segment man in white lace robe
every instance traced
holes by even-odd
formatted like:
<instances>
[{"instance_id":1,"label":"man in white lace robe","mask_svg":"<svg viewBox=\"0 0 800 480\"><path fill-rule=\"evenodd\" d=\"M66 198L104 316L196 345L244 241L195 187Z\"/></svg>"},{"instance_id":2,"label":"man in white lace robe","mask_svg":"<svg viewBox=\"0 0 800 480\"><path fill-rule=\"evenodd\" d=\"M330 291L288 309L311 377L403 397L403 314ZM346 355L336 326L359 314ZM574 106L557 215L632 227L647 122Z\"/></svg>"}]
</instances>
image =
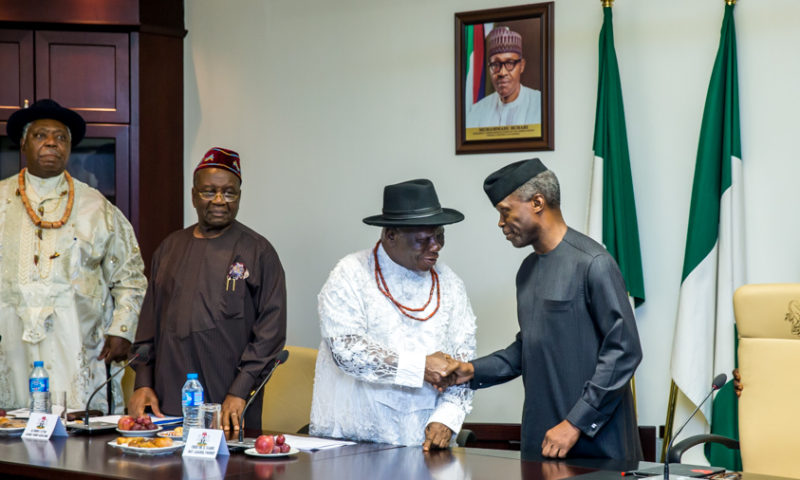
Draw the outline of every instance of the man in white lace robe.
<instances>
[{"instance_id":1,"label":"man in white lace robe","mask_svg":"<svg viewBox=\"0 0 800 480\"><path fill-rule=\"evenodd\" d=\"M0 405L7 407L28 407L28 379L34 361L42 360L49 374L51 391L66 391L68 408L84 408L91 392L107 378L105 362L125 360L136 330L139 312L147 285L143 263L133 229L122 213L95 189L69 176L65 170L71 150L84 136L85 123L78 114L46 98L10 116L7 128L12 141L20 142L28 167L19 173L0 182L0 357ZM121 412L123 400L118 378L112 383L114 404L111 409ZM103 392L95 396L90 408L107 411L107 395Z\"/></svg>"},{"instance_id":2,"label":"man in white lace robe","mask_svg":"<svg viewBox=\"0 0 800 480\"><path fill-rule=\"evenodd\" d=\"M472 391L464 386L455 386L439 391L429 383L449 374L458 364L451 359L472 359L475 351L475 318L462 281L448 266L436 262L444 242L444 225L461 221L464 216L453 209L442 209L430 180L413 180L385 187L383 214L365 218L364 223L383 227L381 239L375 247L348 255L335 266L318 297L322 339L316 367L310 431L314 435L405 445L422 445L426 449L447 447L460 429L466 415L471 409ZM450 358L433 354L442 351Z\"/></svg>"}]
</instances>

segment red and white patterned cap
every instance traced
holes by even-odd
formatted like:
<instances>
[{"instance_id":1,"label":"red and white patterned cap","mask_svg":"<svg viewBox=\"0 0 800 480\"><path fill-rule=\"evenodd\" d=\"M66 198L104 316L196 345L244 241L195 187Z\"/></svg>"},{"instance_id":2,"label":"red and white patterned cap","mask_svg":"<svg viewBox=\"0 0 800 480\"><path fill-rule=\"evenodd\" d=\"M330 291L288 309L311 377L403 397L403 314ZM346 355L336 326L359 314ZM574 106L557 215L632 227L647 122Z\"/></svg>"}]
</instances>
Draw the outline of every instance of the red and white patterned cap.
<instances>
[{"instance_id":1,"label":"red and white patterned cap","mask_svg":"<svg viewBox=\"0 0 800 480\"><path fill-rule=\"evenodd\" d=\"M239 154L233 150L217 147L212 147L205 155L194 171L195 173L199 170L206 168L219 168L228 170L238 177L242 181Z\"/></svg>"}]
</instances>

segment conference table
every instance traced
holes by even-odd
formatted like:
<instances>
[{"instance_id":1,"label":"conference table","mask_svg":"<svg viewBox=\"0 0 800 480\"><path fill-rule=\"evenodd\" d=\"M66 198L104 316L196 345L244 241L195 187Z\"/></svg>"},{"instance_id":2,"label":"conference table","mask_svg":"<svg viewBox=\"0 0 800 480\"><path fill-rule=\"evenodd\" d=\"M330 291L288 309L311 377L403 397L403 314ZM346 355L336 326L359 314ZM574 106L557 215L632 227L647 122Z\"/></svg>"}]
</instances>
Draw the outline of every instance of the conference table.
<instances>
[{"instance_id":1,"label":"conference table","mask_svg":"<svg viewBox=\"0 0 800 480\"><path fill-rule=\"evenodd\" d=\"M579 460L539 462L521 460L519 452L458 447L425 453L420 447L400 447L382 444L361 443L311 452L300 452L292 456L269 459L248 456L240 452L214 459L183 458L179 452L161 456L142 456L127 454L106 444L118 436L116 432L89 435L71 433L68 437L41 441L23 440L18 437L0 437L0 478L77 479L142 479L146 480L212 478L237 479L326 479L383 479L444 480L475 479L505 480L510 479L555 480L583 475L589 480L622 479L621 472L638 468L628 462ZM742 480L770 480L767 476L743 475Z\"/></svg>"}]
</instances>

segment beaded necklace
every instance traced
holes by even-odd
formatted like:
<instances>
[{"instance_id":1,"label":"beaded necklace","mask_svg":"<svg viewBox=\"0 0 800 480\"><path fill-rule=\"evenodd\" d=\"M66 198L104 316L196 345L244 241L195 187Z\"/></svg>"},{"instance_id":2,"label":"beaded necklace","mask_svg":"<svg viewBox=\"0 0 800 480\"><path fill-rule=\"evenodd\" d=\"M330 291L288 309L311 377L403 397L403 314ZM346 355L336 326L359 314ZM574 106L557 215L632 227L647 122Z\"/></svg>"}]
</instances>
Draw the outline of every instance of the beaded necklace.
<instances>
[{"instance_id":1,"label":"beaded necklace","mask_svg":"<svg viewBox=\"0 0 800 480\"><path fill-rule=\"evenodd\" d=\"M55 222L43 221L34 211L27 196L25 186L25 179L24 175L27 169L23 168L20 172L18 178L18 189L16 193L21 199L28 215L36 226L45 229L57 229L63 226L69 218L73 207L75 190L73 180L70 174L65 169L64 173L69 187L68 199L65 211L61 219Z\"/></svg>"},{"instance_id":2,"label":"beaded necklace","mask_svg":"<svg viewBox=\"0 0 800 480\"><path fill-rule=\"evenodd\" d=\"M375 275L376 283L381 293L393 303L400 311L403 315L409 318L420 321L425 321L431 318L437 313L440 306L440 289L439 278L434 268L430 269L432 283L431 288L427 302L421 308L411 308L403 305L396 300L391 294L382 273L378 258L378 248L381 241L377 241L373 253L375 264ZM437 302L436 307L431 314L423 318L417 317L410 314L407 312L422 312L428 307L432 300L434 289L436 293Z\"/></svg>"}]
</instances>

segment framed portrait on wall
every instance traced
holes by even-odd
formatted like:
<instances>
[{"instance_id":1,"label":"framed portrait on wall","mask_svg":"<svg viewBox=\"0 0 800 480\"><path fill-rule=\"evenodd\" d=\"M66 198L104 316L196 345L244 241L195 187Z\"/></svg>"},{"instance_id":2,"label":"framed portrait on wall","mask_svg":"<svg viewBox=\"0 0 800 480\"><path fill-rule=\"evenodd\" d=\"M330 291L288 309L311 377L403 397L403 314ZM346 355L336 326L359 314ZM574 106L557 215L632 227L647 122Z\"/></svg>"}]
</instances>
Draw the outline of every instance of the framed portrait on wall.
<instances>
[{"instance_id":1,"label":"framed portrait on wall","mask_svg":"<svg viewBox=\"0 0 800 480\"><path fill-rule=\"evenodd\" d=\"M455 31L456 154L545 150L554 150L553 111L553 20L554 1L537 4L455 13Z\"/></svg>"}]
</instances>

